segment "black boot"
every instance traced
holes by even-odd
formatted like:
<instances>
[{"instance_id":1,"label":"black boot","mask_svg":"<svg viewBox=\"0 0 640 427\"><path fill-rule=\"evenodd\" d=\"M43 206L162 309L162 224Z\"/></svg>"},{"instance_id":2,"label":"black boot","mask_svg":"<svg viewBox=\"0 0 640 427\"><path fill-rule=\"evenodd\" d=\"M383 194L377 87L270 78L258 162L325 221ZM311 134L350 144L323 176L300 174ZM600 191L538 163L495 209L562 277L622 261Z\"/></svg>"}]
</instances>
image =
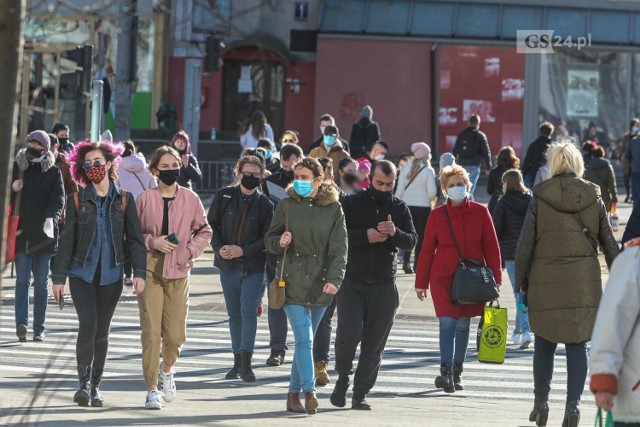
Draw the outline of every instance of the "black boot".
<instances>
[{"instance_id":1,"label":"black boot","mask_svg":"<svg viewBox=\"0 0 640 427\"><path fill-rule=\"evenodd\" d=\"M529 418L531 422L535 421L537 426L546 426L547 421L549 412L548 401L548 396L535 396L534 406Z\"/></svg>"},{"instance_id":2,"label":"black boot","mask_svg":"<svg viewBox=\"0 0 640 427\"><path fill-rule=\"evenodd\" d=\"M460 391L465 389L464 388L461 377L463 372L463 364L461 363L455 363L454 361L453 368L453 377L454 387L456 391Z\"/></svg>"},{"instance_id":3,"label":"black boot","mask_svg":"<svg viewBox=\"0 0 640 427\"><path fill-rule=\"evenodd\" d=\"M451 363L442 363L440 369L441 375L435 378L435 385L437 388L441 388L447 393L454 393L455 389L453 379L452 367Z\"/></svg>"},{"instance_id":4,"label":"black boot","mask_svg":"<svg viewBox=\"0 0 640 427\"><path fill-rule=\"evenodd\" d=\"M79 406L89 406L90 398L90 390L91 370L91 366L82 365L77 367L77 371L79 380L79 388L76 392L74 396L74 402L78 403Z\"/></svg>"},{"instance_id":5,"label":"black boot","mask_svg":"<svg viewBox=\"0 0 640 427\"><path fill-rule=\"evenodd\" d=\"M252 359L253 353L248 351L243 351L240 353L241 357L240 369L239 373L243 381L248 382L255 382L256 380L255 374L252 370Z\"/></svg>"},{"instance_id":6,"label":"black boot","mask_svg":"<svg viewBox=\"0 0 640 427\"><path fill-rule=\"evenodd\" d=\"M565 413L563 422L562 427L578 427L580 419L579 401L568 401L566 405Z\"/></svg>"},{"instance_id":7,"label":"black boot","mask_svg":"<svg viewBox=\"0 0 640 427\"><path fill-rule=\"evenodd\" d=\"M91 376L90 399L90 405L93 407L103 407L103 399L99 391L99 387L103 373L103 369L99 369L93 368Z\"/></svg>"},{"instance_id":8,"label":"black boot","mask_svg":"<svg viewBox=\"0 0 640 427\"><path fill-rule=\"evenodd\" d=\"M333 391L330 397L330 401L332 405L338 407L343 408L346 404L346 394L350 385L349 379L349 375L339 375L337 380Z\"/></svg>"},{"instance_id":9,"label":"black boot","mask_svg":"<svg viewBox=\"0 0 640 427\"><path fill-rule=\"evenodd\" d=\"M240 372L241 358L240 354L234 354L234 364L232 369L226 374L225 378L228 379L240 379Z\"/></svg>"},{"instance_id":10,"label":"black boot","mask_svg":"<svg viewBox=\"0 0 640 427\"><path fill-rule=\"evenodd\" d=\"M413 274L414 272L414 270L409 261L404 261L403 264L403 269L405 274Z\"/></svg>"},{"instance_id":11,"label":"black boot","mask_svg":"<svg viewBox=\"0 0 640 427\"><path fill-rule=\"evenodd\" d=\"M361 410L371 410L372 408L370 404L366 401L366 395L362 393L354 391L352 399L352 409Z\"/></svg>"}]
</instances>

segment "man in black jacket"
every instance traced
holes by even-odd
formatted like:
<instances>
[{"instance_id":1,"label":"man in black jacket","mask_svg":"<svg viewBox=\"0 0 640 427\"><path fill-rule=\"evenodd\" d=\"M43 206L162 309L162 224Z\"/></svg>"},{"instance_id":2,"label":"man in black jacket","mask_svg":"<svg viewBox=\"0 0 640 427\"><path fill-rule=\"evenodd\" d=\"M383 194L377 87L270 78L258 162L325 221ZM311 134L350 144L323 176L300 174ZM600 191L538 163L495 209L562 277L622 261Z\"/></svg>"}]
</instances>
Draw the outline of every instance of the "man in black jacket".
<instances>
[{"instance_id":1,"label":"man in black jacket","mask_svg":"<svg viewBox=\"0 0 640 427\"><path fill-rule=\"evenodd\" d=\"M554 131L554 126L549 122L543 122L539 128L540 136L529 145L522 167L522 172L524 179L525 186L532 189L538 169L547 163L546 153L552 141L551 136Z\"/></svg>"},{"instance_id":2,"label":"man in black jacket","mask_svg":"<svg viewBox=\"0 0 640 427\"><path fill-rule=\"evenodd\" d=\"M387 339L391 329L399 302L395 279L397 268L396 255L399 249L408 251L413 249L417 242L417 236L408 207L405 203L392 195L397 172L395 167L390 161L382 160L373 164L370 177L371 186L366 190L346 197L343 202L349 242L348 261L344 280L337 296L338 324L335 345L336 362L335 366L339 376L331 397L331 404L343 408L346 404L346 395L349 385L349 377L358 343L362 344L360 356L354 379L352 409L370 410L371 406L364 399L375 384Z\"/></svg>"},{"instance_id":3,"label":"man in black jacket","mask_svg":"<svg viewBox=\"0 0 640 427\"><path fill-rule=\"evenodd\" d=\"M475 188L479 177L481 164L484 163L486 168L484 172L488 175L491 168L491 154L489 144L486 135L479 130L481 121L479 115L472 115L469 119L469 126L458 135L452 153L456 158L456 163L464 167L469 173L469 178L472 185L469 198L473 201Z\"/></svg>"},{"instance_id":4,"label":"man in black jacket","mask_svg":"<svg viewBox=\"0 0 640 427\"><path fill-rule=\"evenodd\" d=\"M367 156L376 142L381 140L380 130L378 123L372 120L373 111L371 106L367 105L362 108L360 120L353 124L349 142L351 147L351 154L353 158L358 158Z\"/></svg>"}]
</instances>

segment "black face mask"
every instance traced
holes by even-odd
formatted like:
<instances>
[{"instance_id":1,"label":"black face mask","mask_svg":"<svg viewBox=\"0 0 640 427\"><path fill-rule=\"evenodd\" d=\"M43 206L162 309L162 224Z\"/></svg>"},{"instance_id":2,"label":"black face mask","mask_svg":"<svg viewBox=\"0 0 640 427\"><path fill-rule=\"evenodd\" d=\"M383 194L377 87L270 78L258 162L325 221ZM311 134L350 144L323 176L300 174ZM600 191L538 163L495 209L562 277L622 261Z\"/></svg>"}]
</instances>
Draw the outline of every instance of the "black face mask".
<instances>
[{"instance_id":1,"label":"black face mask","mask_svg":"<svg viewBox=\"0 0 640 427\"><path fill-rule=\"evenodd\" d=\"M70 139L66 138L58 137L58 140L61 146L66 146L69 140Z\"/></svg>"},{"instance_id":2,"label":"black face mask","mask_svg":"<svg viewBox=\"0 0 640 427\"><path fill-rule=\"evenodd\" d=\"M26 147L26 157L30 160L36 159L42 157L44 150L30 147Z\"/></svg>"},{"instance_id":3,"label":"black face mask","mask_svg":"<svg viewBox=\"0 0 640 427\"><path fill-rule=\"evenodd\" d=\"M288 171L283 169L282 172L282 176L287 179L293 181L294 177L294 171L292 170Z\"/></svg>"},{"instance_id":4,"label":"black face mask","mask_svg":"<svg viewBox=\"0 0 640 427\"><path fill-rule=\"evenodd\" d=\"M180 175L180 169L177 169L173 170L160 170L159 173L158 177L160 181L164 183L165 185L170 186L174 184L178 179Z\"/></svg>"},{"instance_id":5,"label":"black face mask","mask_svg":"<svg viewBox=\"0 0 640 427\"><path fill-rule=\"evenodd\" d=\"M261 179L253 176L254 175L244 176L244 174L241 180L241 185L246 189L251 191L258 187L260 185Z\"/></svg>"},{"instance_id":6,"label":"black face mask","mask_svg":"<svg viewBox=\"0 0 640 427\"><path fill-rule=\"evenodd\" d=\"M354 184L358 179L358 177L356 174L350 173L345 173L343 177L342 178L346 184L350 186Z\"/></svg>"},{"instance_id":7,"label":"black face mask","mask_svg":"<svg viewBox=\"0 0 640 427\"><path fill-rule=\"evenodd\" d=\"M377 201L382 202L386 201L391 197L392 193L392 191L381 191L374 188L371 184L367 189L367 191L371 197L372 197Z\"/></svg>"}]
</instances>

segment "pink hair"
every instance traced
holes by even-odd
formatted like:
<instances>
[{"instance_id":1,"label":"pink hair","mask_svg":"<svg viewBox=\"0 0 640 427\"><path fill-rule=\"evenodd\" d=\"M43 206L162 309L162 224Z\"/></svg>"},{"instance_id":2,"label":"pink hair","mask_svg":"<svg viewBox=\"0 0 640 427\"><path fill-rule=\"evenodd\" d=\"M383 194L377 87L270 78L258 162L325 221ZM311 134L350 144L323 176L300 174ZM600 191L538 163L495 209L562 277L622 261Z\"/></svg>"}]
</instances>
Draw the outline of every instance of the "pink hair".
<instances>
[{"instance_id":1,"label":"pink hair","mask_svg":"<svg viewBox=\"0 0 640 427\"><path fill-rule=\"evenodd\" d=\"M85 174L83 166L86 156L89 152L97 150L101 151L107 161L113 163L109 173L109 178L113 181L117 180L117 165L122 161L120 157L124 150L123 143L106 141L100 142L95 142L83 141L76 144L75 148L67 157L67 162L70 164L71 174L75 182L80 185L85 186L90 182Z\"/></svg>"}]
</instances>

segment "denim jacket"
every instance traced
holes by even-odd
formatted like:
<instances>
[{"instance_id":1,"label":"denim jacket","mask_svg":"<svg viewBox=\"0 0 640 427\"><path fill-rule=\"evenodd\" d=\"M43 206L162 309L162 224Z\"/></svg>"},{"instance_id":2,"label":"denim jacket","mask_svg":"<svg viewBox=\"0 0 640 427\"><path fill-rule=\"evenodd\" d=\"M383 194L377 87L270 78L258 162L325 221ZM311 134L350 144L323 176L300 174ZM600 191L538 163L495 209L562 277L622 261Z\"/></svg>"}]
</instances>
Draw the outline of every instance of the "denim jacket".
<instances>
[{"instance_id":1,"label":"denim jacket","mask_svg":"<svg viewBox=\"0 0 640 427\"><path fill-rule=\"evenodd\" d=\"M73 195L69 195L66 206L66 225L61 235L58 254L52 269L52 283L57 284L64 284L68 275L71 266L83 268L88 267L89 254L96 236L99 206L96 200L95 191L91 182L86 188L80 189L78 193L80 210L76 211ZM146 250L133 196L127 192L126 212L122 212L122 191L111 183L112 201L109 205L110 239L106 239L113 249L115 266L120 266L124 264L128 255L132 261L134 277L141 278L146 278ZM125 255L125 244L128 253Z\"/></svg>"}]
</instances>

